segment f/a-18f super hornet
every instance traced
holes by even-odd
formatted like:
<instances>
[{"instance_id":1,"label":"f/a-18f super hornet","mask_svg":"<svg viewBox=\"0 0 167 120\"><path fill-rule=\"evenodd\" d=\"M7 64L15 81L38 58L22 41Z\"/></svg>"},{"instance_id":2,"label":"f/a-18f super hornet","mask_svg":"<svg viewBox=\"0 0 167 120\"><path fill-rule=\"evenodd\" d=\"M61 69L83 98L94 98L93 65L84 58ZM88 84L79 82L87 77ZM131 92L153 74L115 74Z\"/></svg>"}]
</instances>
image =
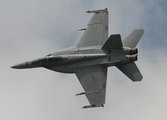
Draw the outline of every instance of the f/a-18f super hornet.
<instances>
[{"instance_id":1,"label":"f/a-18f super hornet","mask_svg":"<svg viewBox=\"0 0 167 120\"><path fill-rule=\"evenodd\" d=\"M82 28L79 30L86 30L77 45L74 47L59 51L48 55L44 57L18 64L11 67L11 68L22 69L30 68L43 67L57 72L68 73L75 73L81 84L85 92L80 93L75 95L86 95L90 105L82 107L84 108L101 107L105 104L106 83L107 75L107 68L111 66L115 66L133 81L141 81L143 77L141 74L134 61L137 61L138 51L136 47L140 39L144 33L144 29L136 29L128 36L122 41L120 34L113 34L108 37L108 12L107 7L106 9L87 11L87 13L92 13L94 14L87 26L87 28Z\"/></svg>"}]
</instances>

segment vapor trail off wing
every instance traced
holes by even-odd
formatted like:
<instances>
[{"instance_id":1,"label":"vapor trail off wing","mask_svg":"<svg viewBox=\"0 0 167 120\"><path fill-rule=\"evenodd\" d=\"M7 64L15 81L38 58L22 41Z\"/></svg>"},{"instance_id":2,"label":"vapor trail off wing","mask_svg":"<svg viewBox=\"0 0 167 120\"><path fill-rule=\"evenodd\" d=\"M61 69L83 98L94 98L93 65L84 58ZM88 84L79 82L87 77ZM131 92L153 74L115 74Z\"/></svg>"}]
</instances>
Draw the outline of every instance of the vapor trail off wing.
<instances>
[{"instance_id":1,"label":"vapor trail off wing","mask_svg":"<svg viewBox=\"0 0 167 120\"><path fill-rule=\"evenodd\" d=\"M96 107L103 106L103 105L105 102L106 85L107 71L107 67L101 66L90 66L92 67L88 67L80 69L80 70L75 73L81 84L85 91L84 93L76 94L78 95L85 94L87 98L91 105L89 106L84 106L84 108L92 107Z\"/></svg>"},{"instance_id":2,"label":"vapor trail off wing","mask_svg":"<svg viewBox=\"0 0 167 120\"><path fill-rule=\"evenodd\" d=\"M87 26L86 30L80 40L76 47L80 47L93 46L103 45L106 41L108 38L108 13L107 9L102 9L104 10L99 10L89 11L86 12L90 13L94 13L93 17L91 19L88 24L88 28Z\"/></svg>"}]
</instances>

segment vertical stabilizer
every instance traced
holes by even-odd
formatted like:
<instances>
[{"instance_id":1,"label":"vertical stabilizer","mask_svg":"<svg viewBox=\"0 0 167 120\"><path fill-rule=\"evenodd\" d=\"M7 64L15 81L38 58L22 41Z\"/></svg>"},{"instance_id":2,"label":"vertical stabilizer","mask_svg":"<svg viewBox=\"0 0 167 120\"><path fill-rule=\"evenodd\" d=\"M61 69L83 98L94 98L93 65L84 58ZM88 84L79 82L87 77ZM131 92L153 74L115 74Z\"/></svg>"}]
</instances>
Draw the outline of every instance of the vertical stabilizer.
<instances>
[{"instance_id":1,"label":"vertical stabilizer","mask_svg":"<svg viewBox=\"0 0 167 120\"><path fill-rule=\"evenodd\" d=\"M135 29L134 31L123 40L123 46L126 47L135 48L143 34L144 34L144 30L142 29Z\"/></svg>"}]
</instances>

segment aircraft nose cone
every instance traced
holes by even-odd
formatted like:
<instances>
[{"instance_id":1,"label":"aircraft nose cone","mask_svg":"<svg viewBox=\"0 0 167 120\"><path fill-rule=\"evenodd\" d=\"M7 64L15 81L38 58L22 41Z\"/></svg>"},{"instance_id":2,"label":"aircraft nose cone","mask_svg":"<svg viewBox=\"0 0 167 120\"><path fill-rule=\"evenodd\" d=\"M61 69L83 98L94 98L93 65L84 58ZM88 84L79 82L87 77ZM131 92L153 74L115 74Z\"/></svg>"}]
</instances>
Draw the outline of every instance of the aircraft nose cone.
<instances>
[{"instance_id":1,"label":"aircraft nose cone","mask_svg":"<svg viewBox=\"0 0 167 120\"><path fill-rule=\"evenodd\" d=\"M18 64L16 65L11 66L11 68L17 69L21 69L22 68L21 65Z\"/></svg>"},{"instance_id":2,"label":"aircraft nose cone","mask_svg":"<svg viewBox=\"0 0 167 120\"><path fill-rule=\"evenodd\" d=\"M21 63L16 65L11 66L11 68L18 69L22 69L29 68L29 66L28 62L23 62L25 63Z\"/></svg>"},{"instance_id":3,"label":"aircraft nose cone","mask_svg":"<svg viewBox=\"0 0 167 120\"><path fill-rule=\"evenodd\" d=\"M18 66L14 65L9 68L18 68L16 67Z\"/></svg>"}]
</instances>

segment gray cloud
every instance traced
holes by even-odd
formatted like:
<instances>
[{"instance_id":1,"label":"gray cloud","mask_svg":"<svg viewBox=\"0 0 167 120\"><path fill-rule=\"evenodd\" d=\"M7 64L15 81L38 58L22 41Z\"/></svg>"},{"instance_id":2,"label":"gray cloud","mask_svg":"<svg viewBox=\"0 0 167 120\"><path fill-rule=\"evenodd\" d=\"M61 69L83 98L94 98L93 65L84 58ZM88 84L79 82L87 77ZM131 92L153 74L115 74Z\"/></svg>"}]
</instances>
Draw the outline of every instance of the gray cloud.
<instances>
[{"instance_id":1,"label":"gray cloud","mask_svg":"<svg viewBox=\"0 0 167 120\"><path fill-rule=\"evenodd\" d=\"M166 9L163 5L167 3L163 0L157 1L130 0L122 1L115 0L111 1L107 0L99 1L80 1L74 0L64 1L52 0L48 2L43 0L27 1L21 1L17 0L13 1L9 1L1 0L0 5L1 22L0 23L0 47L1 57L0 96L0 119L27 120L47 120L45 119L54 120L67 120L71 119L76 120L81 120L94 119L99 120L103 119L108 120L115 119L120 120L125 119L146 120L150 119L154 120L167 118L166 112L167 110L166 79L167 78L166 51L167 40L166 33L167 30L165 26L167 20ZM145 28L145 33L138 46L140 51L139 61L137 63L143 74L144 78L142 82L134 83L132 82L118 70L115 68L109 68L108 73L108 81L106 99L106 103L104 108L90 109L82 110L81 107L89 104L85 96L76 97L75 94L83 91L83 90L75 75L65 75L60 73L56 73L45 69L15 70L8 68L12 65L24 61L40 57L63 48L72 46L76 44L81 36L83 32L78 32L76 28L85 27L93 14L86 14L85 11L89 9L100 9L106 7L109 9L110 21L110 34L117 33L121 33L123 39L134 29L139 28Z\"/></svg>"}]
</instances>

